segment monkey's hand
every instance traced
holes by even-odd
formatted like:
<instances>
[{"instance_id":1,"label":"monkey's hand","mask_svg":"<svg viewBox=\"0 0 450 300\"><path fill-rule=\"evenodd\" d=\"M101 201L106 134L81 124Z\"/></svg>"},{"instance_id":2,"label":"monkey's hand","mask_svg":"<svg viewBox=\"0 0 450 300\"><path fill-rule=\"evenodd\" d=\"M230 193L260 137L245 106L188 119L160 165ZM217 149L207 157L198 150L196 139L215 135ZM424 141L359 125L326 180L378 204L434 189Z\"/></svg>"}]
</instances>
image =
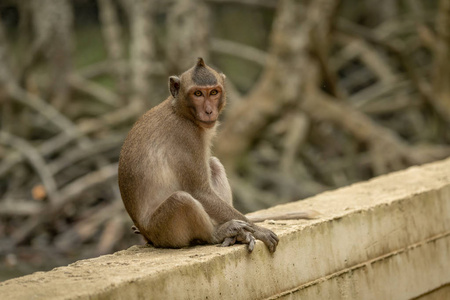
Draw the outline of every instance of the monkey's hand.
<instances>
[{"instance_id":1,"label":"monkey's hand","mask_svg":"<svg viewBox=\"0 0 450 300\"><path fill-rule=\"evenodd\" d=\"M268 248L271 253L275 252L279 241L279 239L275 233L268 229L254 225L252 225L254 232L252 233L255 238L264 242L264 243Z\"/></svg>"},{"instance_id":2,"label":"monkey's hand","mask_svg":"<svg viewBox=\"0 0 450 300\"><path fill-rule=\"evenodd\" d=\"M215 243L221 243L221 247L225 247L233 245L237 242L243 243L248 245L248 251L251 252L253 251L255 243L255 239L252 233L254 230L250 224L244 221L238 220L231 220L219 226L216 230L214 234L213 241Z\"/></svg>"}]
</instances>

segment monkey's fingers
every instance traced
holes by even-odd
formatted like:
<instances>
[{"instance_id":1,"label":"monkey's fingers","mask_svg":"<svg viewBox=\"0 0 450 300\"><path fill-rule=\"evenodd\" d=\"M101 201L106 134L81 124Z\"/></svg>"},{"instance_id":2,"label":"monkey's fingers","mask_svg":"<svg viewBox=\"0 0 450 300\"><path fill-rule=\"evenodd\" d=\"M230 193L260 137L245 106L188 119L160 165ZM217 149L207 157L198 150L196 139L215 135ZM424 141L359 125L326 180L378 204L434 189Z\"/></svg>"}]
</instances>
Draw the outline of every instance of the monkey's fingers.
<instances>
[{"instance_id":1,"label":"monkey's fingers","mask_svg":"<svg viewBox=\"0 0 450 300\"><path fill-rule=\"evenodd\" d=\"M272 253L276 251L277 246L279 242L279 238L278 237L275 233L271 232L270 233L267 238L269 241L269 243L264 242L266 243L266 244L269 248L270 252L272 252Z\"/></svg>"},{"instance_id":2,"label":"monkey's fingers","mask_svg":"<svg viewBox=\"0 0 450 300\"><path fill-rule=\"evenodd\" d=\"M273 253L276 251L277 245L275 244L269 244L267 245L269 248L269 250L272 254Z\"/></svg>"},{"instance_id":3,"label":"monkey's fingers","mask_svg":"<svg viewBox=\"0 0 450 300\"><path fill-rule=\"evenodd\" d=\"M277 236L276 235L276 234L269 230L261 228L259 228L260 230L255 231L255 237L260 240L264 242L264 243L268 248L271 253L275 252L279 241Z\"/></svg>"},{"instance_id":4,"label":"monkey's fingers","mask_svg":"<svg viewBox=\"0 0 450 300\"><path fill-rule=\"evenodd\" d=\"M275 245L278 245L279 239L277 235L275 233L271 232L270 234L270 238L277 244Z\"/></svg>"},{"instance_id":5,"label":"monkey's fingers","mask_svg":"<svg viewBox=\"0 0 450 300\"><path fill-rule=\"evenodd\" d=\"M226 237L221 245L221 247L227 247L233 245L237 242L248 245L247 248L249 252L253 252L256 241L255 237L249 232L242 230L241 230L238 235L237 235L233 237Z\"/></svg>"},{"instance_id":6,"label":"monkey's fingers","mask_svg":"<svg viewBox=\"0 0 450 300\"><path fill-rule=\"evenodd\" d=\"M249 252L252 252L254 248L256 241L254 237L249 232L248 235L249 237L248 246L247 248Z\"/></svg>"},{"instance_id":7,"label":"monkey's fingers","mask_svg":"<svg viewBox=\"0 0 450 300\"><path fill-rule=\"evenodd\" d=\"M243 227L242 230L244 230L249 233L253 233L256 231L251 227L249 226L251 225L247 225Z\"/></svg>"},{"instance_id":8,"label":"monkey's fingers","mask_svg":"<svg viewBox=\"0 0 450 300\"><path fill-rule=\"evenodd\" d=\"M232 237L229 237L225 238L223 242L220 246L221 247L227 247L235 244L236 242L236 236Z\"/></svg>"},{"instance_id":9,"label":"monkey's fingers","mask_svg":"<svg viewBox=\"0 0 450 300\"><path fill-rule=\"evenodd\" d=\"M252 226L248 223L244 221L238 220L234 220L240 225L242 226L238 229L243 229L247 231L252 233L255 232L255 229L251 227Z\"/></svg>"},{"instance_id":10,"label":"monkey's fingers","mask_svg":"<svg viewBox=\"0 0 450 300\"><path fill-rule=\"evenodd\" d=\"M247 247L247 248L249 252L252 252L254 248L254 246L256 242L254 236L249 232L245 231L241 231L237 236L237 241L241 242L241 243L249 245Z\"/></svg>"}]
</instances>

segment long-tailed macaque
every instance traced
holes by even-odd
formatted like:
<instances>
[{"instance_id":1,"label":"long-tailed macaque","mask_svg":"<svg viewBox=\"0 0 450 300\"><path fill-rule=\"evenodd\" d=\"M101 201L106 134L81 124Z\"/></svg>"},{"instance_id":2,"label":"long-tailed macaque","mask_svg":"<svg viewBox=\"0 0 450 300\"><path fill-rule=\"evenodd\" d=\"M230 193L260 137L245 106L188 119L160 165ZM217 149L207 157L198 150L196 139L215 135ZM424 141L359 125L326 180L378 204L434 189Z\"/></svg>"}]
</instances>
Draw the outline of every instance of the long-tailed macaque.
<instances>
[{"instance_id":1,"label":"long-tailed macaque","mask_svg":"<svg viewBox=\"0 0 450 300\"><path fill-rule=\"evenodd\" d=\"M211 155L211 141L215 134L219 115L226 103L225 75L217 72L205 64L201 57L196 64L180 76L170 76L169 81L170 96L166 100L143 115L136 123L128 135L121 150L119 165L119 185L123 202L137 229L149 243L157 247L177 248L202 243L230 246L238 242L247 244L249 252L253 250L256 239L263 241L271 252L275 251L279 240L276 234L270 230L256 225L233 207L231 190L222 164L217 158ZM280 218L309 218L308 213L302 213Z\"/></svg>"}]
</instances>

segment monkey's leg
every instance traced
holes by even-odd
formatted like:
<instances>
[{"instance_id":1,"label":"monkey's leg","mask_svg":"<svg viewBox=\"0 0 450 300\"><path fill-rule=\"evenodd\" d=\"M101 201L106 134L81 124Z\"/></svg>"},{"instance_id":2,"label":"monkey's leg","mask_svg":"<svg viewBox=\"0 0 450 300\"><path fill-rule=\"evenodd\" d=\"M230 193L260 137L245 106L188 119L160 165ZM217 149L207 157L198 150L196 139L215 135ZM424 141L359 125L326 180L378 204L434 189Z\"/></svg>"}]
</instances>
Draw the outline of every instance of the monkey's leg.
<instances>
[{"instance_id":1,"label":"monkey's leg","mask_svg":"<svg viewBox=\"0 0 450 300\"><path fill-rule=\"evenodd\" d=\"M144 237L157 247L161 247L178 248L188 246L194 241L198 240L205 242L209 242L214 231L214 226L209 216L203 208L203 206L188 193L180 191L174 193L162 203L158 207L149 219L146 224L140 224L139 228Z\"/></svg>"},{"instance_id":2,"label":"monkey's leg","mask_svg":"<svg viewBox=\"0 0 450 300\"><path fill-rule=\"evenodd\" d=\"M232 206L232 193L230 185L227 178L224 166L221 164L220 160L216 157L211 157L209 163L210 161L211 174L213 187L216 192L220 198Z\"/></svg>"},{"instance_id":3,"label":"monkey's leg","mask_svg":"<svg viewBox=\"0 0 450 300\"><path fill-rule=\"evenodd\" d=\"M189 193L178 191L173 194L160 205L152 215L146 226L140 226L140 231L148 241L157 247L161 247L178 248L188 246L194 243L202 242L212 244L221 243L227 238L234 238L238 241L244 243L249 244L249 250L253 250L254 238L248 234L253 230L248 223L238 220L232 220L221 225L216 228L211 219L204 209L200 202L194 199Z\"/></svg>"}]
</instances>

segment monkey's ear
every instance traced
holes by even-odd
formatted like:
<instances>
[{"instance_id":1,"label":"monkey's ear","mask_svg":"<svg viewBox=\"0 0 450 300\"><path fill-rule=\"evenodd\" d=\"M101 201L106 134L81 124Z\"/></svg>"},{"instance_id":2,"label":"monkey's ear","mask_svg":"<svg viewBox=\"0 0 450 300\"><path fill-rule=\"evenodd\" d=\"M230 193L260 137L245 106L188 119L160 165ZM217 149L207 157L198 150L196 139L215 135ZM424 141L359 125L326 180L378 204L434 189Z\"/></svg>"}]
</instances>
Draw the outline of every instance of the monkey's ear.
<instances>
[{"instance_id":1,"label":"monkey's ear","mask_svg":"<svg viewBox=\"0 0 450 300\"><path fill-rule=\"evenodd\" d=\"M223 81L225 81L226 77L226 75L222 73L220 73L220 75Z\"/></svg>"},{"instance_id":2,"label":"monkey's ear","mask_svg":"<svg viewBox=\"0 0 450 300\"><path fill-rule=\"evenodd\" d=\"M174 98L178 95L180 88L180 78L176 76L170 76L169 79L169 89L171 94Z\"/></svg>"}]
</instances>

